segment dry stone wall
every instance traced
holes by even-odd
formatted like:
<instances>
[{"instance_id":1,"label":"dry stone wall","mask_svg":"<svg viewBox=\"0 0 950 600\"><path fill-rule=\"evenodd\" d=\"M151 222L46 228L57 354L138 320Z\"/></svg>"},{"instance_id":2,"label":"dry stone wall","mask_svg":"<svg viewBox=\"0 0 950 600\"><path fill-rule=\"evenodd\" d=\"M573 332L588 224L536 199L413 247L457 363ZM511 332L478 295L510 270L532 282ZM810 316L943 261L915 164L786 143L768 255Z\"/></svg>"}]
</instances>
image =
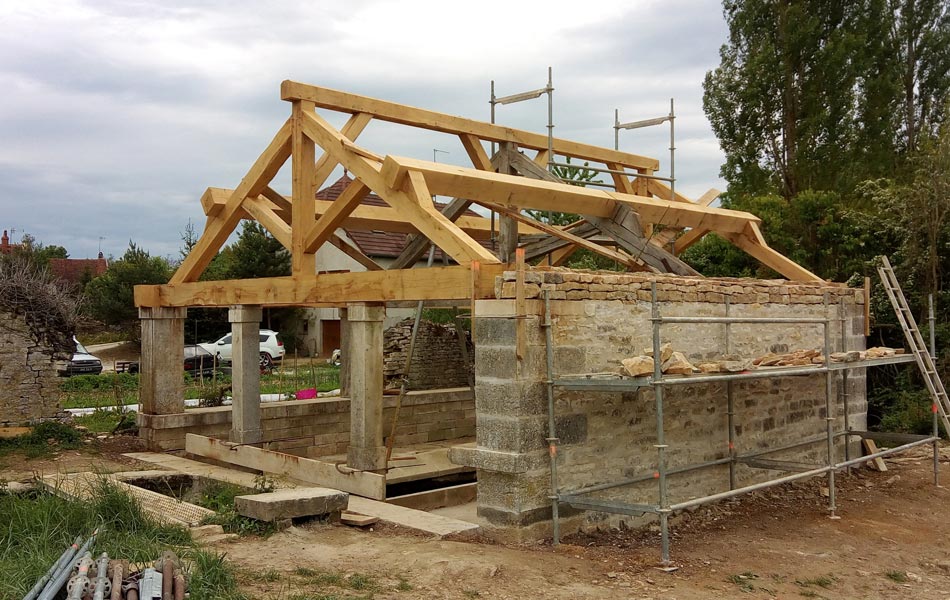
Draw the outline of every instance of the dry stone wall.
<instances>
[{"instance_id":1,"label":"dry stone wall","mask_svg":"<svg viewBox=\"0 0 950 600\"><path fill-rule=\"evenodd\" d=\"M59 411L59 384L56 367L58 357L50 347L35 340L30 328L22 318L8 311L0 310L0 425L21 425L52 417Z\"/></svg>"},{"instance_id":2,"label":"dry stone wall","mask_svg":"<svg viewBox=\"0 0 950 600\"><path fill-rule=\"evenodd\" d=\"M652 346L651 285L655 281L662 316L724 316L728 299L731 316L830 318L832 350L860 350L865 348L863 292L841 286L741 279L704 279L632 274L606 274L549 269L526 272L525 356L519 363L516 356L517 332L514 273L506 273L496 284L498 299L475 302L477 444L452 450L452 460L479 468L478 512L507 536L524 539L550 535L550 517L545 350L538 297L545 290L552 296L555 374L620 373L621 361ZM657 463L654 391L649 388L622 393L556 392L560 487L567 490L643 475L651 476ZM825 377L814 375L734 382L737 453L743 454L820 437L825 431ZM725 382L667 387L664 419L670 468L729 456ZM664 324L660 337L694 362L720 359L727 354L747 357L801 348L822 348L822 325L731 324L727 332L724 324ZM728 489L728 467L722 466L670 477L670 493L673 503ZM851 428L865 429L867 410L864 373L852 370L847 382ZM656 482L651 481L599 494L599 498L656 504ZM616 523L621 519L591 512L582 514L563 505L564 530ZM825 446L818 444L771 457L819 464L824 458ZM775 474L737 465L738 485L758 481ZM841 377L837 375L833 410L838 430L844 427Z\"/></svg>"},{"instance_id":3,"label":"dry stone wall","mask_svg":"<svg viewBox=\"0 0 950 600\"><path fill-rule=\"evenodd\" d=\"M410 370L408 390L425 390L468 386L473 366L474 349L466 333L469 361L464 360L455 327L422 320L417 335L415 350ZM387 388L398 388L401 383L410 341L413 319L405 319L396 325L386 330L384 334L384 376Z\"/></svg>"}]
</instances>

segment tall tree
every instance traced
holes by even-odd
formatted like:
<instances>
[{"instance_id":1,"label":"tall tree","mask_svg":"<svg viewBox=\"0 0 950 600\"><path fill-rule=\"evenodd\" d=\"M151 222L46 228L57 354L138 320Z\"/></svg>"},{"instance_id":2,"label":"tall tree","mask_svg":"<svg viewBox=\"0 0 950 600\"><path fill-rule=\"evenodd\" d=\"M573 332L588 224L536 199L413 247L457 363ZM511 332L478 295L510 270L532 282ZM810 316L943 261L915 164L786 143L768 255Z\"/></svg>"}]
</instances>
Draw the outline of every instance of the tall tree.
<instances>
[{"instance_id":1,"label":"tall tree","mask_svg":"<svg viewBox=\"0 0 950 600\"><path fill-rule=\"evenodd\" d=\"M154 257L131 241L129 247L119 260L112 261L106 272L90 281L85 288L88 308L93 317L107 324L119 326L127 329L132 333L136 333L137 313L134 303L134 286L141 284L165 284L171 275L171 269L167 261L161 257Z\"/></svg>"}]
</instances>

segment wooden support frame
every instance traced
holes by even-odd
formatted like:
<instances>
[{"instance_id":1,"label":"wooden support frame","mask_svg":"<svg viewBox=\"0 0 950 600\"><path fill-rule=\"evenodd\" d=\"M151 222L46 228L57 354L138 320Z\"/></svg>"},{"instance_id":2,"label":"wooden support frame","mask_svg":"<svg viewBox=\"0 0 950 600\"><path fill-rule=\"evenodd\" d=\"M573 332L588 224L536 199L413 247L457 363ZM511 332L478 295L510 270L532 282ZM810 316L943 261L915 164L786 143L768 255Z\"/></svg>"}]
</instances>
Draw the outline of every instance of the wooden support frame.
<instances>
[{"instance_id":1,"label":"wooden support frame","mask_svg":"<svg viewBox=\"0 0 950 600\"><path fill-rule=\"evenodd\" d=\"M554 179L543 167L548 161L548 136L286 80L281 87L281 96L291 103L291 114L234 190L209 188L201 198L208 220L198 243L166 286L138 286L135 297L138 306L223 306L238 304L331 306L354 302L406 302L418 300L469 300L490 293L501 262L477 241L491 236L489 219L462 215L471 202L493 209L517 222L517 236L547 234L549 241L532 241L525 249L544 246L558 264L578 248L586 248L638 270L644 263L657 270L692 274L696 272L661 248L678 230L691 229L674 242L677 253L709 232L716 233L788 278L816 281L816 276L766 245L755 215L710 206L718 192L711 191L695 203L659 182L635 176L654 173L660 166L656 159L556 138L552 149L556 155L601 163L616 172L611 174L616 191L571 186ZM249 281L201 282L196 281L241 219L254 218L292 252L293 276ZM373 119L456 135L475 169L375 153L354 143ZM336 232L341 227L410 233L418 236L395 269L387 271ZM315 252L328 241L369 269L364 273L314 274ZM355 182L334 202L315 200L315 191L339 164L353 174ZM413 268L428 238L459 264L419 275ZM566 228L550 226L520 214L523 209L576 213L586 216L589 222ZM483 145L489 141L509 145L508 164L527 177L495 172ZM270 182L287 160L292 159L292 193L289 199L272 188ZM350 113L349 120L338 131L317 113L318 108ZM434 193L456 198L444 212L437 211L431 199ZM362 198L372 190L389 205L384 207L361 205ZM665 230L651 239L633 226L638 222L646 231L661 225ZM536 151L533 160L521 154L518 148ZM595 238L596 229L608 236ZM609 248L615 243L627 252Z\"/></svg>"}]
</instances>

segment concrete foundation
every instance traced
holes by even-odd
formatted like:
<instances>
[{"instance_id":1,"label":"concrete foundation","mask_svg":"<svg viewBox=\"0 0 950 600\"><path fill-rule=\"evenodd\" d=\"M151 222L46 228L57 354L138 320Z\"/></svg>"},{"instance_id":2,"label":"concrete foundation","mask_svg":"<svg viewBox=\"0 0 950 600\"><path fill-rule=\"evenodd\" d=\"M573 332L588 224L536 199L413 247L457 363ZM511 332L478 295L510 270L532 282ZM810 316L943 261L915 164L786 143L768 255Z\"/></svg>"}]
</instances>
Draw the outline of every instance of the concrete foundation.
<instances>
[{"instance_id":1,"label":"concrete foundation","mask_svg":"<svg viewBox=\"0 0 950 600\"><path fill-rule=\"evenodd\" d=\"M232 422L230 441L243 444L252 444L261 442L260 376L260 323L262 316L262 309L257 306L233 306L229 311L229 320L232 326Z\"/></svg>"},{"instance_id":2,"label":"concrete foundation","mask_svg":"<svg viewBox=\"0 0 950 600\"><path fill-rule=\"evenodd\" d=\"M362 304L350 304L347 308L346 319L343 323L347 351L345 368L348 372L347 382L350 401L350 437L346 463L352 468L363 470L376 470L386 468L386 451L383 435L383 325L385 318L385 307Z\"/></svg>"},{"instance_id":3,"label":"concrete foundation","mask_svg":"<svg viewBox=\"0 0 950 600\"><path fill-rule=\"evenodd\" d=\"M338 520L341 512L347 509L349 494L327 488L311 487L279 490L273 492L235 497L235 508L238 514L262 521L271 522L286 519L317 516L329 516Z\"/></svg>"}]
</instances>

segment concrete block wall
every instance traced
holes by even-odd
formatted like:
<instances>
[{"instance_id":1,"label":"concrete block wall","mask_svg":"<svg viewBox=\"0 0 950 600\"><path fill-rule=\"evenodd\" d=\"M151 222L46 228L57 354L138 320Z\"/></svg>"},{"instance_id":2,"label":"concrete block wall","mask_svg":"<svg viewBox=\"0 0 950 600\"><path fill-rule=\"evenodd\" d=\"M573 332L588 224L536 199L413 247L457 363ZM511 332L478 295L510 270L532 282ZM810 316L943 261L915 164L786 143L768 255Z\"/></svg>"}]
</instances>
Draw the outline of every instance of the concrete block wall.
<instances>
[{"instance_id":1,"label":"concrete block wall","mask_svg":"<svg viewBox=\"0 0 950 600\"><path fill-rule=\"evenodd\" d=\"M5 310L0 310L0 425L16 426L29 424L38 420L55 416L59 411L59 381L57 373L57 354L53 349L37 341L29 326L23 318Z\"/></svg>"},{"instance_id":2,"label":"concrete block wall","mask_svg":"<svg viewBox=\"0 0 950 600\"><path fill-rule=\"evenodd\" d=\"M263 403L260 408L264 448L312 458L346 453L349 444L350 420L350 404L348 398L320 398L312 400L298 400ZM409 392L404 399L399 414L396 442L397 446L469 437L475 434L475 414L474 401L470 388L447 389ZM138 414L140 436L153 450L170 451L183 450L186 432L224 439L228 438L231 428L231 406L218 407L189 409L185 412L165 415ZM388 436L396 401L396 396L384 396L384 424Z\"/></svg>"},{"instance_id":3,"label":"concrete block wall","mask_svg":"<svg viewBox=\"0 0 950 600\"><path fill-rule=\"evenodd\" d=\"M863 349L863 294L841 286L729 279L724 280L546 271L528 271L526 279L536 299L544 289L563 298L552 302L555 345L555 371L559 376L582 373L618 373L621 360L652 346L650 282L656 279L662 316L723 316L726 298L730 297L730 315L765 317L831 317L832 351ZM454 450L453 460L479 469L478 512L508 538L528 539L550 535L550 474L548 465L545 348L540 322L541 301L529 298L526 303L524 361L515 359L517 332L513 286L502 278L496 287L500 299L477 301L475 311L477 445ZM652 473L657 465L655 399L651 388L635 392L608 394L557 391L558 467L562 491ZM819 375L734 382L737 451L741 453L777 447L825 434L825 378ZM670 386L665 393L664 418L670 468L729 456L725 383ZM730 353L746 357L805 348L822 348L822 325L769 325L735 324L730 326ZM721 358L726 353L724 324L664 325L660 337L693 361ZM728 489L728 466L670 477L670 497L675 502ZM852 370L848 382L851 427L866 428L865 373ZM657 483L653 482L602 493L597 497L655 504L657 500ZM621 520L598 513L580 513L562 505L563 526L567 531ZM826 446L819 444L770 458L819 463L825 460ZM772 477L774 473L738 466L739 486ZM838 429L843 427L843 405L836 386L834 410Z\"/></svg>"}]
</instances>

